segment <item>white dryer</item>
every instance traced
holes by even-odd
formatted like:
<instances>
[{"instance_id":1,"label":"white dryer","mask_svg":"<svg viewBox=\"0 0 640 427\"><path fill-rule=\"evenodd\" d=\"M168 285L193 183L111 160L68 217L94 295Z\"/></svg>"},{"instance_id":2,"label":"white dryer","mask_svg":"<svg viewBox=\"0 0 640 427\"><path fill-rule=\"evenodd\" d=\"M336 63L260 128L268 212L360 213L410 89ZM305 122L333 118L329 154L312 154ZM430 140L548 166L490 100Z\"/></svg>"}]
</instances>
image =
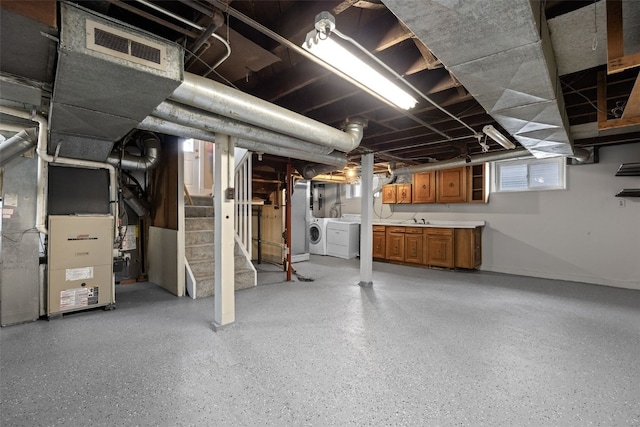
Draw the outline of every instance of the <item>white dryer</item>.
<instances>
[{"instance_id":1,"label":"white dryer","mask_svg":"<svg viewBox=\"0 0 640 427\"><path fill-rule=\"evenodd\" d=\"M309 247L309 252L312 254L323 255L327 255L327 245L326 230L327 224L332 218L319 218L311 217L308 229Z\"/></svg>"}]
</instances>

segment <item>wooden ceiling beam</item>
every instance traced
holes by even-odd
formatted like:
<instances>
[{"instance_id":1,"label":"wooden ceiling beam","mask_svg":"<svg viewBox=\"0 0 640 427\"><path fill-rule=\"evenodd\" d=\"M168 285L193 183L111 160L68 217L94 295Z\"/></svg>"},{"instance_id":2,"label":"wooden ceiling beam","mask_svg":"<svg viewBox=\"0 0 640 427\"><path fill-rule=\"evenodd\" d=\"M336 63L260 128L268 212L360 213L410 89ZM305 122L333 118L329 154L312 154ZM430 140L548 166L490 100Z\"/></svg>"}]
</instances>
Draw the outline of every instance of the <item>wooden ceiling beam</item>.
<instances>
[{"instance_id":1,"label":"wooden ceiling beam","mask_svg":"<svg viewBox=\"0 0 640 427\"><path fill-rule=\"evenodd\" d=\"M385 50L402 42L412 37L411 31L399 21L396 20L392 27L388 29L382 38L378 43L376 47L371 50L374 52L379 52Z\"/></svg>"},{"instance_id":2,"label":"wooden ceiling beam","mask_svg":"<svg viewBox=\"0 0 640 427\"><path fill-rule=\"evenodd\" d=\"M622 117L622 119L629 119L635 117L640 117L640 75L635 83L624 110Z\"/></svg>"},{"instance_id":3,"label":"wooden ceiling beam","mask_svg":"<svg viewBox=\"0 0 640 427\"><path fill-rule=\"evenodd\" d=\"M632 54L625 55L624 48L623 11L622 0L606 0L607 37L607 66L608 74L620 72L630 68L640 66L640 52Z\"/></svg>"},{"instance_id":4,"label":"wooden ceiling beam","mask_svg":"<svg viewBox=\"0 0 640 427\"><path fill-rule=\"evenodd\" d=\"M639 95L637 89L639 85L637 81L631 94L635 98L631 100L632 104L630 115L624 115L618 119L608 119L607 114L608 109L607 102L607 90L606 75L604 71L598 72L598 98L597 102L598 108L597 116L598 126L598 130L603 130L636 125L640 124L640 115L632 115L638 107L634 102L638 102Z\"/></svg>"}]
</instances>

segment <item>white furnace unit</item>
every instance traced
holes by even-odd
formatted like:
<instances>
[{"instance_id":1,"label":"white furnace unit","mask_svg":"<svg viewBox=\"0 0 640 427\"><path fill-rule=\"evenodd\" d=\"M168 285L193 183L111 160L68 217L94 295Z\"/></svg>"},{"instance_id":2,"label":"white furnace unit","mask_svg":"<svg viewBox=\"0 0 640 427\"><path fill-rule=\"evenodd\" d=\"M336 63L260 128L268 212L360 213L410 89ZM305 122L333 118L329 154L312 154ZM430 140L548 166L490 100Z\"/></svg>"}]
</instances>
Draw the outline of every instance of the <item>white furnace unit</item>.
<instances>
[{"instance_id":1,"label":"white furnace unit","mask_svg":"<svg viewBox=\"0 0 640 427\"><path fill-rule=\"evenodd\" d=\"M114 228L114 216L49 215L48 251L48 316L97 307L113 307L115 303L115 290L112 263Z\"/></svg>"}]
</instances>

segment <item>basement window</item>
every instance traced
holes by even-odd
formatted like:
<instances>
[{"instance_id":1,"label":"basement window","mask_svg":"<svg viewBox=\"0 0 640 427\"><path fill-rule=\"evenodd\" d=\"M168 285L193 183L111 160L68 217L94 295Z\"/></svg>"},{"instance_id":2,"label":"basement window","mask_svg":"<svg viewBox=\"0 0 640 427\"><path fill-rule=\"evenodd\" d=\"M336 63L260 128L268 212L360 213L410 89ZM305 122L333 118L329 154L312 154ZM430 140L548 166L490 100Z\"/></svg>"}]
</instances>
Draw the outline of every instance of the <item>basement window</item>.
<instances>
[{"instance_id":1,"label":"basement window","mask_svg":"<svg viewBox=\"0 0 640 427\"><path fill-rule=\"evenodd\" d=\"M566 189L566 163L564 157L557 157L553 158L498 161L492 164L494 181L493 179L492 191L497 192L510 192L533 191Z\"/></svg>"},{"instance_id":2,"label":"basement window","mask_svg":"<svg viewBox=\"0 0 640 427\"><path fill-rule=\"evenodd\" d=\"M346 187L346 193L345 195L346 199L360 198L361 196L361 186L360 182L355 184L347 184Z\"/></svg>"}]
</instances>

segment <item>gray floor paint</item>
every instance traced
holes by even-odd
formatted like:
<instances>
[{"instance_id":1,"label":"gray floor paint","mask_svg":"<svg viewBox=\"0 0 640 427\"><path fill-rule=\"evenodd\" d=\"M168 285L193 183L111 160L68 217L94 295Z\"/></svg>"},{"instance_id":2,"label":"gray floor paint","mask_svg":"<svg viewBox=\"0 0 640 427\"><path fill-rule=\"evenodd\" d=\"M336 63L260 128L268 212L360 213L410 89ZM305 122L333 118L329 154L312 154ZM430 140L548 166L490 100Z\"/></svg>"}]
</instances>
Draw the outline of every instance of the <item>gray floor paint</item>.
<instances>
[{"instance_id":1,"label":"gray floor paint","mask_svg":"<svg viewBox=\"0 0 640 427\"><path fill-rule=\"evenodd\" d=\"M310 262L294 264L299 273L316 280L309 282L278 283L273 270L267 284L236 293L237 323L218 333L212 333L213 297L200 300L178 299L149 283L117 287L118 310L77 313L53 322L43 321L1 329L1 405L0 426L179 425L217 426L236 425L399 425L534 426L639 425L640 413L640 292L573 283L478 272L448 272L374 263L374 288L358 288L358 261L313 256Z\"/></svg>"}]
</instances>

